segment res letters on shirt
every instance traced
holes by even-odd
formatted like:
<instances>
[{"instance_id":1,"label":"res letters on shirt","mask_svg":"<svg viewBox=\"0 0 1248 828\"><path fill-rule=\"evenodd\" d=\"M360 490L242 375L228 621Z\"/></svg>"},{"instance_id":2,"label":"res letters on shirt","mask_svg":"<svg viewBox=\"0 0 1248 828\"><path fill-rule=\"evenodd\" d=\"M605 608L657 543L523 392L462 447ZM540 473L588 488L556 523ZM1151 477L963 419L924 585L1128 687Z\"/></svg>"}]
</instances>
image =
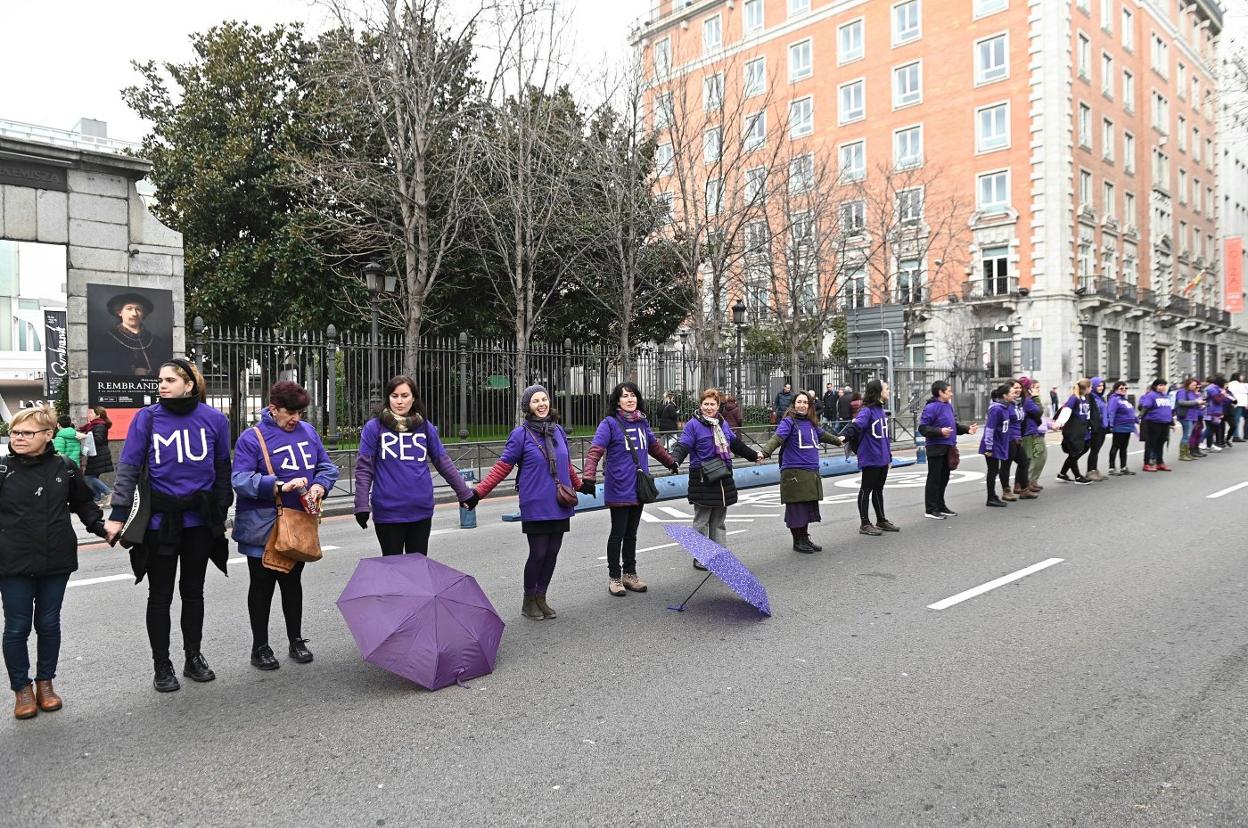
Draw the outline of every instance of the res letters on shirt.
<instances>
[{"instance_id":1,"label":"res letters on shirt","mask_svg":"<svg viewBox=\"0 0 1248 828\"><path fill-rule=\"evenodd\" d=\"M381 460L391 460L425 462L428 458L428 435L421 432L396 432L385 429L379 433L379 455Z\"/></svg>"}]
</instances>

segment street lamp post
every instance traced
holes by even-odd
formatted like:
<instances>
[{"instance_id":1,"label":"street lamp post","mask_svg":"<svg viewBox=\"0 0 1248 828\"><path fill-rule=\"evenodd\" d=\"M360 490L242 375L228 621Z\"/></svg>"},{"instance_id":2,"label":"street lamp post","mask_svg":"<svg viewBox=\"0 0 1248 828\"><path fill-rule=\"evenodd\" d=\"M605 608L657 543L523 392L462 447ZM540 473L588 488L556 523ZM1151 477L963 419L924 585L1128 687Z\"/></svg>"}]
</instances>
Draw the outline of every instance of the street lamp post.
<instances>
[{"instance_id":1,"label":"street lamp post","mask_svg":"<svg viewBox=\"0 0 1248 828\"><path fill-rule=\"evenodd\" d=\"M376 405L381 403L381 390L379 352L379 302L382 294L392 292L395 287L396 277L386 275L381 265L370 261L362 267L362 273L370 298L370 315L371 329L370 354L369 400Z\"/></svg>"},{"instance_id":2,"label":"street lamp post","mask_svg":"<svg viewBox=\"0 0 1248 828\"><path fill-rule=\"evenodd\" d=\"M681 354L682 382L681 386L682 394L687 393L687 355L686 348L689 331L686 327L681 327L678 331L681 343Z\"/></svg>"},{"instance_id":3,"label":"street lamp post","mask_svg":"<svg viewBox=\"0 0 1248 828\"><path fill-rule=\"evenodd\" d=\"M732 317L736 332L736 393L744 406L742 375L742 340L745 323L747 308L740 296L732 307Z\"/></svg>"}]
</instances>

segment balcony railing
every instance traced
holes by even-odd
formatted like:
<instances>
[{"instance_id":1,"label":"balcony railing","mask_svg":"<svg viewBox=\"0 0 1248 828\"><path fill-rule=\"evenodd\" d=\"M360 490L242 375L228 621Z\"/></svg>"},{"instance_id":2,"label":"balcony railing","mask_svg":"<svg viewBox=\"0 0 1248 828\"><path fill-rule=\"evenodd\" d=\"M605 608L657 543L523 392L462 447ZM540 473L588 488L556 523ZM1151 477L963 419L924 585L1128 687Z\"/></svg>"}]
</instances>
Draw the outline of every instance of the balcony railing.
<instances>
[{"instance_id":1,"label":"balcony railing","mask_svg":"<svg viewBox=\"0 0 1248 828\"><path fill-rule=\"evenodd\" d=\"M1191 316L1191 303L1187 298L1177 295L1171 295L1168 300L1164 308L1177 315L1186 316Z\"/></svg>"},{"instance_id":2,"label":"balcony railing","mask_svg":"<svg viewBox=\"0 0 1248 828\"><path fill-rule=\"evenodd\" d=\"M1152 289L1139 289L1139 303L1145 306L1156 308L1158 305L1156 294Z\"/></svg>"},{"instance_id":3,"label":"balcony railing","mask_svg":"<svg viewBox=\"0 0 1248 828\"><path fill-rule=\"evenodd\" d=\"M1118 295L1117 284L1116 280L1105 278L1097 278L1095 285L1095 292L1101 296L1110 299L1116 299Z\"/></svg>"},{"instance_id":4,"label":"balcony railing","mask_svg":"<svg viewBox=\"0 0 1248 828\"><path fill-rule=\"evenodd\" d=\"M1117 298L1127 301L1133 302L1137 302L1137 285L1123 282L1118 284L1118 291Z\"/></svg>"},{"instance_id":5,"label":"balcony railing","mask_svg":"<svg viewBox=\"0 0 1248 828\"><path fill-rule=\"evenodd\" d=\"M1018 276L980 277L964 281L963 288L964 297L969 300L997 300L1006 298L1017 293L1018 287Z\"/></svg>"}]
</instances>

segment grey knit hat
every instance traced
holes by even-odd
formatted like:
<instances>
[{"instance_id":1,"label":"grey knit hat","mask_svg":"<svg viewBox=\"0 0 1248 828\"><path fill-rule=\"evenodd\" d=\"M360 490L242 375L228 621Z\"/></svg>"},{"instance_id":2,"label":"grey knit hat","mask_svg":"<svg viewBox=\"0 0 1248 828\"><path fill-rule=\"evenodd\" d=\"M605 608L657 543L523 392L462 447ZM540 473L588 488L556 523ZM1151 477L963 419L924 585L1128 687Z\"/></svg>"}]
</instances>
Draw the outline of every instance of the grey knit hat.
<instances>
[{"instance_id":1,"label":"grey knit hat","mask_svg":"<svg viewBox=\"0 0 1248 828\"><path fill-rule=\"evenodd\" d=\"M534 384L524 389L520 398L520 407L521 413L526 415L530 413L530 403L533 396L539 392L546 393L549 399L549 393L545 387L539 384Z\"/></svg>"}]
</instances>

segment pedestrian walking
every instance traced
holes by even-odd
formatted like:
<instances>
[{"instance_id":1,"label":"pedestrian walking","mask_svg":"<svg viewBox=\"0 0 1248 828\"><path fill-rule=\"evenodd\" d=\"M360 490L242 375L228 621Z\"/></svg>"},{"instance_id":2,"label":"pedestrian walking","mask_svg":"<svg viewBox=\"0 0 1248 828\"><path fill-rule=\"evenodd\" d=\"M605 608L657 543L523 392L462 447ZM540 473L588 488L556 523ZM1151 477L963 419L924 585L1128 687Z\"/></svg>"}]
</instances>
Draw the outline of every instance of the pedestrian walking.
<instances>
[{"instance_id":1,"label":"pedestrian walking","mask_svg":"<svg viewBox=\"0 0 1248 828\"><path fill-rule=\"evenodd\" d=\"M722 546L728 546L725 520L728 508L736 503L738 496L733 477L732 455L754 462L761 462L763 455L747 445L720 416L721 395L716 388L707 388L701 393L698 411L689 419L671 453L677 466L689 457L688 501L694 508L693 529ZM695 569L706 569L695 559L693 563Z\"/></svg>"},{"instance_id":2,"label":"pedestrian walking","mask_svg":"<svg viewBox=\"0 0 1248 828\"><path fill-rule=\"evenodd\" d=\"M9 451L0 464L0 595L3 606L3 657L15 699L14 717L22 720L63 708L63 701L53 686L58 666L61 637L61 606L70 574L78 569L78 541L69 516L72 510L92 533L104 537L103 516L78 468L50 447L58 423L52 409L39 406L19 410L9 423ZM28 642L32 629L37 633L36 669L32 685Z\"/></svg>"},{"instance_id":3,"label":"pedestrian walking","mask_svg":"<svg viewBox=\"0 0 1248 828\"><path fill-rule=\"evenodd\" d=\"M659 431L663 432L668 432L678 430L679 411L676 405L672 394L669 392L664 394L662 402L658 408L657 414Z\"/></svg>"},{"instance_id":4,"label":"pedestrian walking","mask_svg":"<svg viewBox=\"0 0 1248 828\"><path fill-rule=\"evenodd\" d=\"M844 429L853 418L856 412L852 407L852 403L855 397L854 391L851 386L845 385L838 398L836 407L837 427L838 434L844 430Z\"/></svg>"},{"instance_id":5,"label":"pedestrian walking","mask_svg":"<svg viewBox=\"0 0 1248 828\"><path fill-rule=\"evenodd\" d=\"M1109 475L1128 476L1136 474L1128 468L1127 450L1131 437L1137 430L1139 420L1135 408L1127 397L1128 387L1126 382L1118 380L1114 384L1105 409L1105 422L1111 437L1111 446L1109 454ZM1166 403L1165 408L1169 409L1169 397L1163 394ZM1169 424L1171 418L1167 417L1165 422Z\"/></svg>"},{"instance_id":6,"label":"pedestrian walking","mask_svg":"<svg viewBox=\"0 0 1248 828\"><path fill-rule=\"evenodd\" d=\"M1139 408L1143 415L1142 426L1142 435L1145 445L1143 468L1144 472L1171 471L1164 463L1164 447L1169 432L1174 426L1174 410L1167 392L1168 384L1164 378L1159 378L1150 383L1149 391L1140 397ZM1181 459L1191 459L1182 456L1186 443L1180 446Z\"/></svg>"},{"instance_id":7,"label":"pedestrian walking","mask_svg":"<svg viewBox=\"0 0 1248 828\"><path fill-rule=\"evenodd\" d=\"M1046 431L1042 404L1040 398L1040 385L1028 377L1020 377L1018 381L1022 389L1024 419L1022 437L1022 450L1028 461L1027 476L1029 480L1028 488L1034 493L1038 494L1045 488L1039 483L1043 469L1047 461Z\"/></svg>"},{"instance_id":8,"label":"pedestrian walking","mask_svg":"<svg viewBox=\"0 0 1248 828\"><path fill-rule=\"evenodd\" d=\"M1079 472L1079 460L1087 450L1090 439L1090 428L1091 404L1088 398L1090 387L1090 379L1080 379L1072 388L1071 393L1062 407L1055 425L1062 430L1062 448L1066 455L1066 459L1056 478L1063 482L1087 485L1093 482Z\"/></svg>"},{"instance_id":9,"label":"pedestrian walking","mask_svg":"<svg viewBox=\"0 0 1248 828\"><path fill-rule=\"evenodd\" d=\"M103 475L114 471L109 440L109 435L112 425L105 408L97 406L92 411L94 416L79 429L92 437L96 453L88 457L85 466L85 479L102 508L107 504L107 500L111 494L111 489L102 479Z\"/></svg>"},{"instance_id":10,"label":"pedestrian walking","mask_svg":"<svg viewBox=\"0 0 1248 828\"><path fill-rule=\"evenodd\" d=\"M63 415L58 418L57 423L58 428L53 439L54 450L81 469L81 461L82 443L85 439L85 434L82 434L74 428L71 418L67 415Z\"/></svg>"},{"instance_id":11,"label":"pedestrian walking","mask_svg":"<svg viewBox=\"0 0 1248 828\"><path fill-rule=\"evenodd\" d=\"M743 415L737 399L733 394L726 394L721 409L721 415L724 421L734 429L739 431L743 426Z\"/></svg>"},{"instance_id":12,"label":"pedestrian walking","mask_svg":"<svg viewBox=\"0 0 1248 828\"><path fill-rule=\"evenodd\" d=\"M899 532L900 528L886 519L884 512L883 491L892 459L888 423L888 415L885 406L889 398L889 385L881 380L875 379L867 383L860 408L843 436L856 453L861 474L857 503L860 519L860 534L878 536L885 532ZM876 518L875 524L870 523L868 506L873 506Z\"/></svg>"},{"instance_id":13,"label":"pedestrian walking","mask_svg":"<svg viewBox=\"0 0 1248 828\"><path fill-rule=\"evenodd\" d=\"M1052 386L1049 393L1050 401L1050 415L1052 419L1056 420L1059 415L1061 404L1057 386Z\"/></svg>"},{"instance_id":14,"label":"pedestrian walking","mask_svg":"<svg viewBox=\"0 0 1248 828\"><path fill-rule=\"evenodd\" d=\"M813 392L800 392L795 395L793 404L778 424L775 433L761 449L762 457L768 457L779 448L780 488L781 503L785 505L784 520L792 535L794 552L807 553L821 551L822 547L812 542L809 533L809 524L821 521L819 502L823 496L819 448L821 444L841 445L843 441L838 437L821 429L815 409Z\"/></svg>"},{"instance_id":15,"label":"pedestrian walking","mask_svg":"<svg viewBox=\"0 0 1248 828\"><path fill-rule=\"evenodd\" d=\"M523 575L524 597L521 610L525 617L536 620L557 618L557 613L546 601L564 536L569 530L577 501L576 494L582 483L571 463L567 438L547 390L542 385L531 385L522 392L519 405L525 421L512 431L499 459L481 483L476 486L468 505L475 506L477 499L485 497L518 465L517 483L522 533L526 536L529 552Z\"/></svg>"},{"instance_id":16,"label":"pedestrian walking","mask_svg":"<svg viewBox=\"0 0 1248 828\"><path fill-rule=\"evenodd\" d=\"M783 414L791 406L794 395L791 384L786 382L781 389L776 395L773 402L773 412L774 422L778 422L778 420Z\"/></svg>"},{"instance_id":17,"label":"pedestrian walking","mask_svg":"<svg viewBox=\"0 0 1248 828\"><path fill-rule=\"evenodd\" d=\"M1231 431L1230 438L1232 442L1238 443L1246 441L1244 436L1248 436L1248 410L1248 384L1244 380L1244 374L1240 372L1232 374L1231 381L1226 385L1226 390L1234 398L1234 405L1230 419L1231 425Z\"/></svg>"},{"instance_id":18,"label":"pedestrian walking","mask_svg":"<svg viewBox=\"0 0 1248 828\"><path fill-rule=\"evenodd\" d=\"M1107 405L1105 380L1099 377L1092 377L1088 396L1090 437L1088 445L1086 477L1094 482L1102 482L1106 478L1099 472L1099 455L1106 438L1107 429L1105 419Z\"/></svg>"},{"instance_id":19,"label":"pedestrian walking","mask_svg":"<svg viewBox=\"0 0 1248 828\"><path fill-rule=\"evenodd\" d=\"M827 383L826 387L822 400L822 412L823 422L831 427L835 430L837 429L838 405L840 396L833 383Z\"/></svg>"},{"instance_id":20,"label":"pedestrian walking","mask_svg":"<svg viewBox=\"0 0 1248 828\"><path fill-rule=\"evenodd\" d=\"M431 467L438 471L463 504L470 500L472 492L441 443L437 428L431 423L411 377L399 374L388 381L385 388L385 406L362 430L354 474L355 484L354 512L357 523L364 530L371 517L382 555L415 554L427 555L435 503Z\"/></svg>"},{"instance_id":21,"label":"pedestrian walking","mask_svg":"<svg viewBox=\"0 0 1248 828\"><path fill-rule=\"evenodd\" d=\"M947 381L935 381L931 387L932 396L926 404L920 416L918 428L925 441L928 467L925 489L925 518L941 520L958 515L946 504L945 495L951 473L961 462L956 440L959 435L976 433L978 427L973 423L968 425L958 423L952 404L953 391Z\"/></svg>"},{"instance_id":22,"label":"pedestrian walking","mask_svg":"<svg viewBox=\"0 0 1248 828\"><path fill-rule=\"evenodd\" d=\"M598 466L605 454L603 498L611 517L611 527L607 542L608 592L615 597L625 596L628 591L645 592L649 586L638 576L636 556L637 534L644 506L638 492L638 482L642 474L649 476L649 457L653 457L675 474L678 465L649 428L645 402L638 386L630 380L617 385L611 392L606 414L598 426L587 454L582 474L581 491L590 496L595 496Z\"/></svg>"},{"instance_id":23,"label":"pedestrian walking","mask_svg":"<svg viewBox=\"0 0 1248 828\"><path fill-rule=\"evenodd\" d=\"M1007 383L995 389L992 393L978 452L985 457L987 466L986 481L987 496L986 505L990 507L1004 507L1008 505L1003 497L996 494L996 484L999 479L1003 495L1009 495L1008 461L1010 454L1010 431L1015 391L1016 383Z\"/></svg>"},{"instance_id":24,"label":"pedestrian walking","mask_svg":"<svg viewBox=\"0 0 1248 828\"><path fill-rule=\"evenodd\" d=\"M1199 448L1199 443L1202 432L1201 425L1204 410L1206 403L1199 389L1199 381L1193 377L1186 377L1174 399L1174 414L1182 430L1179 461L1189 461L1207 456Z\"/></svg>"},{"instance_id":25,"label":"pedestrian walking","mask_svg":"<svg viewBox=\"0 0 1248 828\"><path fill-rule=\"evenodd\" d=\"M181 689L170 660L170 614L176 577L181 601L181 628L185 658L183 675L199 683L216 679L201 650L204 618L204 581L210 560L225 574L229 548L225 533L226 518L232 499L229 423L224 414L206 404L205 383L196 366L184 359L176 358L159 366L159 403L139 410L131 422L119 463L106 530L110 543L118 540L125 527L136 583L148 577L146 624L154 665L153 687L160 693ZM139 504L148 494L143 491L145 479L150 491L150 521L135 531L127 524L138 488Z\"/></svg>"},{"instance_id":26,"label":"pedestrian walking","mask_svg":"<svg viewBox=\"0 0 1248 828\"><path fill-rule=\"evenodd\" d=\"M249 577L247 605L252 637L251 664L263 671L281 667L269 643L269 617L275 591L279 589L291 660L307 664L314 659L302 632L302 561L295 562L288 572L270 568L264 564L265 545L276 524L278 499L284 509L316 512L339 477L339 469L330 459L317 431L301 418L310 402L306 390L293 381L279 381L269 389L268 404L256 426L243 432L235 444L231 480L238 501L232 536L247 561Z\"/></svg>"}]
</instances>

